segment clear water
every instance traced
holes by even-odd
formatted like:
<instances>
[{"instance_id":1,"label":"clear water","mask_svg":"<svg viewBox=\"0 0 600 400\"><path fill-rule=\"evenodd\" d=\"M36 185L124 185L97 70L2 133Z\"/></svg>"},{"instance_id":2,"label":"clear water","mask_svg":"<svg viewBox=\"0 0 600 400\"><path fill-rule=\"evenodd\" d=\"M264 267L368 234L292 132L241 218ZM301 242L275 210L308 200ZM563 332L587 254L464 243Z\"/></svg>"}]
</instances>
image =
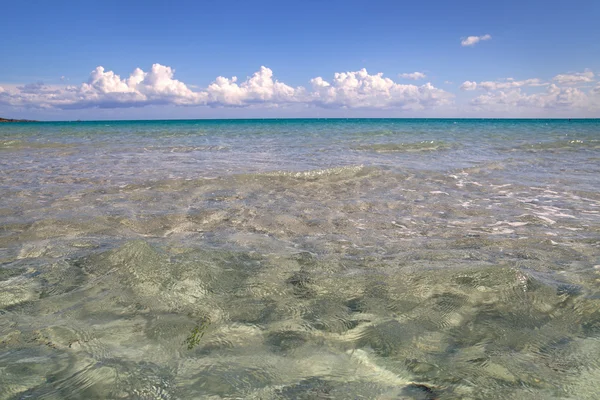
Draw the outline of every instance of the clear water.
<instances>
[{"instance_id":1,"label":"clear water","mask_svg":"<svg viewBox=\"0 0 600 400\"><path fill-rule=\"evenodd\" d=\"M596 399L600 397L600 120L280 120L104 122L0 124L0 399L492 399Z\"/></svg>"}]
</instances>

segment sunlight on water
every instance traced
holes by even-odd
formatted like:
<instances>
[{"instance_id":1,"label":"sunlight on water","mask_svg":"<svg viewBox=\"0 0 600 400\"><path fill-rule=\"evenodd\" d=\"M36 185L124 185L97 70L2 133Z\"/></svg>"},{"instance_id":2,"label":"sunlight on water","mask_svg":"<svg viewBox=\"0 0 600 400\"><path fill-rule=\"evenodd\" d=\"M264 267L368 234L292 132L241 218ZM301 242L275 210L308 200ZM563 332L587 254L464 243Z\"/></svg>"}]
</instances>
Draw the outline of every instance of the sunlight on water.
<instances>
[{"instance_id":1,"label":"sunlight on water","mask_svg":"<svg viewBox=\"0 0 600 400\"><path fill-rule=\"evenodd\" d=\"M0 399L193 399L597 399L600 392L600 177L599 122L477 121L362 120L356 121L227 121L135 122L11 125L0 129L0 377Z\"/></svg>"}]
</instances>

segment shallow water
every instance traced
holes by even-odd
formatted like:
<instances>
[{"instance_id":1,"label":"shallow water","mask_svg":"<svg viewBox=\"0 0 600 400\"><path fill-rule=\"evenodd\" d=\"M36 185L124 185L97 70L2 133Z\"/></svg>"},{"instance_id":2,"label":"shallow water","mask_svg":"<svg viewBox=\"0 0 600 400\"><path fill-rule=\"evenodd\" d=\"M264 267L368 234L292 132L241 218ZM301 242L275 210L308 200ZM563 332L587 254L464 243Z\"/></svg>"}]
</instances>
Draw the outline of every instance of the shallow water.
<instances>
[{"instance_id":1,"label":"shallow water","mask_svg":"<svg viewBox=\"0 0 600 400\"><path fill-rule=\"evenodd\" d=\"M235 121L166 121L5 124L0 130L0 399L42 398L47 399L242 399L597 399L600 392L600 120L546 120L243 120Z\"/></svg>"}]
</instances>

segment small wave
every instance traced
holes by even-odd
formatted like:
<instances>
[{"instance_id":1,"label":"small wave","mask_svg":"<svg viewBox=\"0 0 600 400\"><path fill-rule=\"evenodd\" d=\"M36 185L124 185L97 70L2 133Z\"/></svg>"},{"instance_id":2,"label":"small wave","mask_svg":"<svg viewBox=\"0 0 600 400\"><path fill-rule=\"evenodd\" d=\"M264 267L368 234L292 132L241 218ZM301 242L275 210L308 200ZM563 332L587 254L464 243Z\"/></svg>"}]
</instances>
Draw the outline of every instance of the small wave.
<instances>
[{"instance_id":1,"label":"small wave","mask_svg":"<svg viewBox=\"0 0 600 400\"><path fill-rule=\"evenodd\" d=\"M42 142L32 142L17 140L9 140L5 141L0 141L0 150L23 150L32 149L55 148L64 148L73 147L73 145L66 144L62 143Z\"/></svg>"},{"instance_id":2,"label":"small wave","mask_svg":"<svg viewBox=\"0 0 600 400\"><path fill-rule=\"evenodd\" d=\"M429 151L448 150L451 146L445 142L435 141L420 141L422 142L408 143L396 143L374 144L360 145L355 147L355 149L365 151L374 151L379 153L402 152L420 152Z\"/></svg>"},{"instance_id":3,"label":"small wave","mask_svg":"<svg viewBox=\"0 0 600 400\"><path fill-rule=\"evenodd\" d=\"M225 146L217 145L209 145L205 146L191 146L175 147L171 148L170 152L182 152L203 151L225 151L229 150L229 147Z\"/></svg>"},{"instance_id":4,"label":"small wave","mask_svg":"<svg viewBox=\"0 0 600 400\"><path fill-rule=\"evenodd\" d=\"M185 146L163 147L145 147L144 150L149 151L158 151L174 153L187 153L197 151L228 151L230 147L218 145L207 145L205 146Z\"/></svg>"},{"instance_id":5,"label":"small wave","mask_svg":"<svg viewBox=\"0 0 600 400\"><path fill-rule=\"evenodd\" d=\"M373 168L367 168L363 165L357 165L353 166L349 166L303 171L277 171L259 174L268 177L286 177L298 179L311 180L327 177L346 177L346 178L363 175L362 174Z\"/></svg>"},{"instance_id":6,"label":"small wave","mask_svg":"<svg viewBox=\"0 0 600 400\"><path fill-rule=\"evenodd\" d=\"M560 151L569 151L585 149L600 149L600 140L580 140L563 140L547 142L530 143L522 145L512 149L513 150L523 150L532 152L549 151L553 152Z\"/></svg>"}]
</instances>

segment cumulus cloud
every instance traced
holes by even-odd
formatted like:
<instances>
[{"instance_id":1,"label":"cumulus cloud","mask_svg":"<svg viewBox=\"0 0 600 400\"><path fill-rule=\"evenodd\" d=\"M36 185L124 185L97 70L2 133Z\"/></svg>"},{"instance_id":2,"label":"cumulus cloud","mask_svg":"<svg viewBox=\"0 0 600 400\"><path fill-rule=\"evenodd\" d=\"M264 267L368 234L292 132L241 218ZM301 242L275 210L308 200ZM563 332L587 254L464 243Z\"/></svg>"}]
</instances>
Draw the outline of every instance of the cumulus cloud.
<instances>
[{"instance_id":1,"label":"cumulus cloud","mask_svg":"<svg viewBox=\"0 0 600 400\"><path fill-rule=\"evenodd\" d=\"M478 36L469 36L461 41L461 44L463 47L468 46L472 46L482 41L490 40L492 37L488 34L484 34L486 35Z\"/></svg>"},{"instance_id":2,"label":"cumulus cloud","mask_svg":"<svg viewBox=\"0 0 600 400\"><path fill-rule=\"evenodd\" d=\"M335 73L333 81L329 82L320 77L315 78L311 80L313 90L310 94L311 102L321 107L362 108L389 108L420 109L437 106L449 103L453 95L428 83L421 86L399 84L386 77L381 73L370 75L365 68L358 71L352 72Z\"/></svg>"},{"instance_id":3,"label":"cumulus cloud","mask_svg":"<svg viewBox=\"0 0 600 400\"><path fill-rule=\"evenodd\" d=\"M255 103L289 103L301 101L305 91L302 87L294 88L278 81L273 79L273 74L272 70L266 67L262 66L252 77L238 85L237 82L237 77L227 78L220 76L211 84L207 87L207 104L217 106L243 106Z\"/></svg>"},{"instance_id":4,"label":"cumulus cloud","mask_svg":"<svg viewBox=\"0 0 600 400\"><path fill-rule=\"evenodd\" d=\"M403 73L399 75L401 78L415 80L419 80L424 79L426 78L426 74L422 72L415 72L411 73Z\"/></svg>"},{"instance_id":5,"label":"cumulus cloud","mask_svg":"<svg viewBox=\"0 0 600 400\"><path fill-rule=\"evenodd\" d=\"M477 83L475 82L469 81L465 81L460 87L461 90L470 91L475 90L477 87Z\"/></svg>"},{"instance_id":6,"label":"cumulus cloud","mask_svg":"<svg viewBox=\"0 0 600 400\"><path fill-rule=\"evenodd\" d=\"M552 80L558 84L567 85L573 85L577 84L593 82L595 74L590 70L585 68L584 72L577 73L563 74L556 75Z\"/></svg>"},{"instance_id":7,"label":"cumulus cloud","mask_svg":"<svg viewBox=\"0 0 600 400\"><path fill-rule=\"evenodd\" d=\"M420 86L399 84L380 74L371 75L364 69L353 72L336 73L330 83L321 77L311 79L312 90L288 85L275 79L272 70L264 66L241 83L235 76L230 78L219 76L205 89L197 90L174 78L174 69L155 63L147 73L138 67L126 78L100 66L92 71L88 81L79 85L59 86L49 86L38 83L0 90L0 104L29 107L69 109L96 107L104 108L139 107L147 105L166 104L186 106L237 107L249 107L257 105L276 106L290 104L301 104L333 108L399 108L422 109L448 103L453 95L428 83Z\"/></svg>"},{"instance_id":8,"label":"cumulus cloud","mask_svg":"<svg viewBox=\"0 0 600 400\"><path fill-rule=\"evenodd\" d=\"M92 105L109 106L136 106L150 104L164 104L193 105L203 103L207 94L194 92L182 82L173 78L174 72L172 68L158 64L153 64L149 72L145 72L139 68L135 69L127 79L122 79L112 71L107 71L100 66L93 70L87 83L85 83L78 87L69 87L69 89L83 96L84 103L88 102Z\"/></svg>"},{"instance_id":9,"label":"cumulus cloud","mask_svg":"<svg viewBox=\"0 0 600 400\"><path fill-rule=\"evenodd\" d=\"M111 108L120 107L132 107L153 104L167 104L188 105L201 104L206 98L207 94L194 92L182 82L173 78L174 72L171 68L155 63L147 73L138 68L126 79L122 78L112 71L106 71L101 65L92 71L87 82L77 86L47 86L42 83L25 85L3 92L0 96L0 103L16 106L29 106L43 108L52 108L71 109L91 107Z\"/></svg>"}]
</instances>

